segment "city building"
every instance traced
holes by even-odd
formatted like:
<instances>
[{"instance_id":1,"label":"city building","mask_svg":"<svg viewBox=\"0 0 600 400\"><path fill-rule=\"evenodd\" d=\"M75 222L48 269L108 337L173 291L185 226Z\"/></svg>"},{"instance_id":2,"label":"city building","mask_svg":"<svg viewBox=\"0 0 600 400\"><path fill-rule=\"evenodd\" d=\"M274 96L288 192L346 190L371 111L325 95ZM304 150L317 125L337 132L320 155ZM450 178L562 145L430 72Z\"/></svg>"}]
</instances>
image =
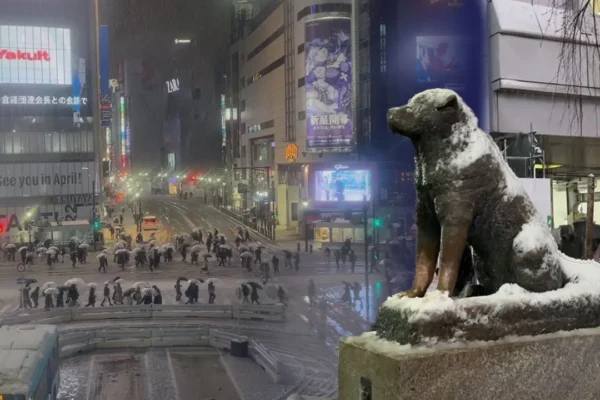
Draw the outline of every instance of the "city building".
<instances>
[{"instance_id":1,"label":"city building","mask_svg":"<svg viewBox=\"0 0 600 400\"><path fill-rule=\"evenodd\" d=\"M99 162L105 151L99 134L98 113L98 86L92 77L98 75L95 45L97 32L92 1L58 0L51 3L43 0L3 0L0 16L0 204L1 231L12 236L23 230L27 221L91 219L94 213L92 209L102 185Z\"/></svg>"},{"instance_id":2,"label":"city building","mask_svg":"<svg viewBox=\"0 0 600 400\"><path fill-rule=\"evenodd\" d=\"M229 52L225 114L228 150L227 159L231 174L233 206L238 209L255 209L257 215L274 215L279 230L303 231L305 222L322 218L324 214L341 216L352 205L362 207L363 195L371 196L366 187L372 183L370 173L358 164L352 120L351 8L350 1L327 1L293 0L258 2L234 2L233 36ZM334 194L328 195L326 190L315 190L318 181L323 184L337 174L336 167L346 170L338 174L351 174L350 162L361 171L353 178L364 180L358 184L362 188L345 201L337 202ZM331 75L325 81L325 68Z\"/></svg>"}]
</instances>

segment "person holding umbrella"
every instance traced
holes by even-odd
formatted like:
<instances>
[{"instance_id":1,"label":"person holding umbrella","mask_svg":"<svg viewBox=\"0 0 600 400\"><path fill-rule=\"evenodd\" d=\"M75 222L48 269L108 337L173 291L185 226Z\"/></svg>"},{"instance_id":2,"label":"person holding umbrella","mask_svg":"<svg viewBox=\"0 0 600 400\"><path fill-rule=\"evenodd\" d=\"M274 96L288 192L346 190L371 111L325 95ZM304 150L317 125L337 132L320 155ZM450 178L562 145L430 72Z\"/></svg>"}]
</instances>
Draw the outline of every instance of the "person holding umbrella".
<instances>
[{"instance_id":1,"label":"person holding umbrella","mask_svg":"<svg viewBox=\"0 0 600 400\"><path fill-rule=\"evenodd\" d=\"M68 291L68 287L66 286L59 286L58 289L57 297L56 302L56 307L59 308L63 308L64 306L64 293Z\"/></svg>"},{"instance_id":2,"label":"person holding umbrella","mask_svg":"<svg viewBox=\"0 0 600 400\"><path fill-rule=\"evenodd\" d=\"M154 294L153 300L153 304L161 304L163 303L162 296L160 289L155 285L152 286L153 292L153 296Z\"/></svg>"},{"instance_id":3,"label":"person holding umbrella","mask_svg":"<svg viewBox=\"0 0 600 400\"><path fill-rule=\"evenodd\" d=\"M356 264L358 258L354 250L352 248L349 253L349 260L351 264L351 272L354 273Z\"/></svg>"},{"instance_id":4,"label":"person holding umbrella","mask_svg":"<svg viewBox=\"0 0 600 400\"><path fill-rule=\"evenodd\" d=\"M277 291L277 295L280 303L287 307L286 300L285 302L286 295L285 291L281 285L279 285Z\"/></svg>"},{"instance_id":5,"label":"person holding umbrella","mask_svg":"<svg viewBox=\"0 0 600 400\"><path fill-rule=\"evenodd\" d=\"M103 308L105 301L109 300L108 301L110 307L111 306L113 305L111 301L110 294L109 281L105 282L103 290L103 302L102 300L101 305Z\"/></svg>"},{"instance_id":6,"label":"person holding umbrella","mask_svg":"<svg viewBox=\"0 0 600 400\"><path fill-rule=\"evenodd\" d=\"M215 289L215 285L213 281L209 281L208 284L209 300L209 304L214 304L215 298L216 298Z\"/></svg>"},{"instance_id":7,"label":"person holding umbrella","mask_svg":"<svg viewBox=\"0 0 600 400\"><path fill-rule=\"evenodd\" d=\"M259 300L258 292L257 291L260 286L261 285L255 284L254 285L250 285L252 286L252 290L250 296L252 305L253 304L260 305ZM253 282L248 283L251 284L255 282Z\"/></svg>"},{"instance_id":8,"label":"person holding umbrella","mask_svg":"<svg viewBox=\"0 0 600 400\"><path fill-rule=\"evenodd\" d=\"M210 252L211 250L212 242L212 238L210 232L208 238L207 236L206 244L207 252Z\"/></svg>"},{"instance_id":9,"label":"person holding umbrella","mask_svg":"<svg viewBox=\"0 0 600 400\"><path fill-rule=\"evenodd\" d=\"M70 257L72 265L73 268L77 267L76 266L78 254L77 251L71 251L70 253Z\"/></svg>"},{"instance_id":10,"label":"person holding umbrella","mask_svg":"<svg viewBox=\"0 0 600 400\"><path fill-rule=\"evenodd\" d=\"M188 245L184 243L185 244L182 244L181 248L182 262L184 263L188 262L186 261L187 251Z\"/></svg>"},{"instance_id":11,"label":"person holding umbrella","mask_svg":"<svg viewBox=\"0 0 600 400\"><path fill-rule=\"evenodd\" d=\"M203 262L204 265L202 269L203 271L208 272L209 267L209 263L208 259L212 257L212 255L208 253L206 254L204 254L203 257L204 261Z\"/></svg>"},{"instance_id":12,"label":"person holding umbrella","mask_svg":"<svg viewBox=\"0 0 600 400\"><path fill-rule=\"evenodd\" d=\"M88 286L90 287L89 291L88 302L86 306L84 307L88 307L90 306L95 307L96 300L96 296L95 292L96 284L94 283L90 283Z\"/></svg>"},{"instance_id":13,"label":"person holding umbrella","mask_svg":"<svg viewBox=\"0 0 600 400\"><path fill-rule=\"evenodd\" d=\"M37 286L36 287L33 291L30 296L33 303L33 308L38 308L39 300L39 296L40 288L41 287Z\"/></svg>"},{"instance_id":14,"label":"person holding umbrella","mask_svg":"<svg viewBox=\"0 0 600 400\"><path fill-rule=\"evenodd\" d=\"M99 261L99 266L98 270L100 273L101 269L104 273L108 272L106 270L106 267L108 263L106 254L102 252L96 256Z\"/></svg>"},{"instance_id":15,"label":"person holding umbrella","mask_svg":"<svg viewBox=\"0 0 600 400\"><path fill-rule=\"evenodd\" d=\"M194 248L192 248L191 257L191 264L196 265L198 264L199 256L199 251L194 251ZM196 247L200 247L198 246L193 246Z\"/></svg>"},{"instance_id":16,"label":"person holding umbrella","mask_svg":"<svg viewBox=\"0 0 600 400\"><path fill-rule=\"evenodd\" d=\"M273 265L273 268L274 276L278 276L280 272L279 269L279 258L274 254L271 261Z\"/></svg>"},{"instance_id":17,"label":"person holding umbrella","mask_svg":"<svg viewBox=\"0 0 600 400\"><path fill-rule=\"evenodd\" d=\"M180 301L182 295L181 288L182 286L181 281L188 281L188 279L184 277L179 277L181 278L178 278L174 287L176 291L176 301Z\"/></svg>"},{"instance_id":18,"label":"person holding umbrella","mask_svg":"<svg viewBox=\"0 0 600 400\"><path fill-rule=\"evenodd\" d=\"M123 292L121 284L121 283L125 281L118 276L117 277L113 279L114 285L113 295L112 298L113 302L116 306L118 303L119 305L123 305Z\"/></svg>"},{"instance_id":19,"label":"person holding umbrella","mask_svg":"<svg viewBox=\"0 0 600 400\"><path fill-rule=\"evenodd\" d=\"M300 271L299 270L300 259L300 255L299 252L296 252L294 255L294 267L296 272Z\"/></svg>"},{"instance_id":20,"label":"person holding umbrella","mask_svg":"<svg viewBox=\"0 0 600 400\"><path fill-rule=\"evenodd\" d=\"M248 272L252 271L252 267L251 266L253 255L251 252L247 251L241 253L240 256L242 259L242 266L246 268Z\"/></svg>"},{"instance_id":21,"label":"person holding umbrella","mask_svg":"<svg viewBox=\"0 0 600 400\"><path fill-rule=\"evenodd\" d=\"M55 288L48 288L43 291L43 294L45 299L45 303L44 310L49 312L52 307L53 309L53 295L54 293L55 295L58 290Z\"/></svg>"},{"instance_id":22,"label":"person holding umbrella","mask_svg":"<svg viewBox=\"0 0 600 400\"><path fill-rule=\"evenodd\" d=\"M255 264L262 264L262 250L261 246L258 246L255 251Z\"/></svg>"},{"instance_id":23,"label":"person holding umbrella","mask_svg":"<svg viewBox=\"0 0 600 400\"><path fill-rule=\"evenodd\" d=\"M241 285L243 299L243 303L249 303L249 301L248 297L250 294L250 289L248 285L244 284Z\"/></svg>"}]
</instances>

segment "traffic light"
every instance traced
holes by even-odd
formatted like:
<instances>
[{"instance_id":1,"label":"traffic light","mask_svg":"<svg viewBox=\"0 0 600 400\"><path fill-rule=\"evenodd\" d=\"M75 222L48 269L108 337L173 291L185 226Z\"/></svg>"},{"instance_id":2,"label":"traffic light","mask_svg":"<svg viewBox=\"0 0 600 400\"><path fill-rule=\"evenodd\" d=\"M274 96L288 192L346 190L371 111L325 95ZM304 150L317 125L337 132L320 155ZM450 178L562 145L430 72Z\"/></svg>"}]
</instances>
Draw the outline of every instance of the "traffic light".
<instances>
[{"instance_id":1,"label":"traffic light","mask_svg":"<svg viewBox=\"0 0 600 400\"><path fill-rule=\"evenodd\" d=\"M100 222L96 220L93 224L94 230L96 230L100 229Z\"/></svg>"},{"instance_id":2,"label":"traffic light","mask_svg":"<svg viewBox=\"0 0 600 400\"><path fill-rule=\"evenodd\" d=\"M374 218L373 221L373 226L376 228L381 228L383 225L383 220L382 222L381 218Z\"/></svg>"}]
</instances>

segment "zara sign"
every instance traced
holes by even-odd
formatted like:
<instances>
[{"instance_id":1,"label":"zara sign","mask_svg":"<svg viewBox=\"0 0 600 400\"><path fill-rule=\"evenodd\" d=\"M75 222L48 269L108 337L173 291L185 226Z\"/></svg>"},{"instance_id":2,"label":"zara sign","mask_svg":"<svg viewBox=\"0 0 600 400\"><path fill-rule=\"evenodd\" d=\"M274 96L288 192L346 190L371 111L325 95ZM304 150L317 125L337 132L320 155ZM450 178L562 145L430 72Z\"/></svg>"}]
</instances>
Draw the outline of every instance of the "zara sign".
<instances>
[{"instance_id":1,"label":"zara sign","mask_svg":"<svg viewBox=\"0 0 600 400\"><path fill-rule=\"evenodd\" d=\"M181 88L180 87L179 79L172 79L166 82L166 84L168 93L172 93L177 91Z\"/></svg>"},{"instance_id":2,"label":"zara sign","mask_svg":"<svg viewBox=\"0 0 600 400\"><path fill-rule=\"evenodd\" d=\"M37 84L72 85L72 62L70 29L56 28L0 25L0 84Z\"/></svg>"}]
</instances>

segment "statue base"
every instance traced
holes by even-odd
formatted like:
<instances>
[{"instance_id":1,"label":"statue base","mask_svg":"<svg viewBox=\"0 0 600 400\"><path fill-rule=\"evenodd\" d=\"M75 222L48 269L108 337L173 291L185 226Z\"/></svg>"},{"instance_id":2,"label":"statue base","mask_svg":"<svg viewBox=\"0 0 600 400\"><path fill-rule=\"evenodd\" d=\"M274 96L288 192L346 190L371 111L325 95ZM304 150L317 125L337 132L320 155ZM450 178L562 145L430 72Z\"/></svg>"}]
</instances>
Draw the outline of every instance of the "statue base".
<instances>
[{"instance_id":1,"label":"statue base","mask_svg":"<svg viewBox=\"0 0 600 400\"><path fill-rule=\"evenodd\" d=\"M346 339L340 342L339 361L339 399L361 398L383 400L413 399L426 400L504 400L527 399L561 400L568 399L588 400L597 399L600 392L600 365L597 360L597 355L600 350L600 327L544 335L502 339L494 342L441 343L432 347L419 347L404 345L378 338L373 331L360 336ZM359 398L361 391L365 395Z\"/></svg>"},{"instance_id":2,"label":"statue base","mask_svg":"<svg viewBox=\"0 0 600 400\"><path fill-rule=\"evenodd\" d=\"M501 287L497 293L488 296L465 298L451 298L439 292L430 292L423 298L404 298L390 297L381 307L376 322L373 327L379 337L402 344L419 345L430 345L439 342L451 342L456 340L473 341L492 341L511 336L532 336L576 329L600 327L600 284L570 284L563 289L542 293L530 293L515 285L508 284Z\"/></svg>"}]
</instances>

